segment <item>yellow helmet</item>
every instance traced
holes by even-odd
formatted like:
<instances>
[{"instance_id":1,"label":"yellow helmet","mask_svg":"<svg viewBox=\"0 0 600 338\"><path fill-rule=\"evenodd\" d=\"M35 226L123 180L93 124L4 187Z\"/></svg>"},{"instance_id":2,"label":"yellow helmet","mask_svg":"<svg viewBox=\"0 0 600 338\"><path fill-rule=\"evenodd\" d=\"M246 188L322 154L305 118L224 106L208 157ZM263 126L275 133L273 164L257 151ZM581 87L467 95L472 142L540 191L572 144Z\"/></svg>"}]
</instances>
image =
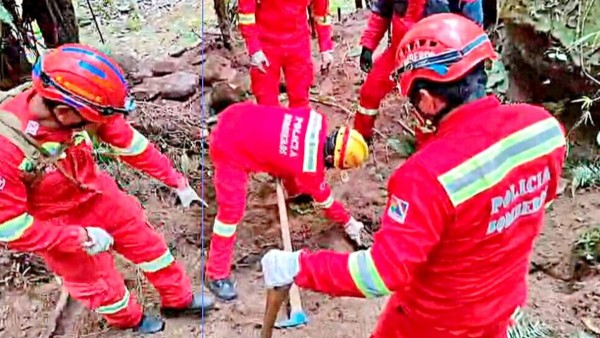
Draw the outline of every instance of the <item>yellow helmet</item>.
<instances>
[{"instance_id":1,"label":"yellow helmet","mask_svg":"<svg viewBox=\"0 0 600 338\"><path fill-rule=\"evenodd\" d=\"M369 153L368 145L361 134L354 129L343 126L338 129L335 140L334 155L334 166L339 169L347 169L359 167L368 159Z\"/></svg>"}]
</instances>

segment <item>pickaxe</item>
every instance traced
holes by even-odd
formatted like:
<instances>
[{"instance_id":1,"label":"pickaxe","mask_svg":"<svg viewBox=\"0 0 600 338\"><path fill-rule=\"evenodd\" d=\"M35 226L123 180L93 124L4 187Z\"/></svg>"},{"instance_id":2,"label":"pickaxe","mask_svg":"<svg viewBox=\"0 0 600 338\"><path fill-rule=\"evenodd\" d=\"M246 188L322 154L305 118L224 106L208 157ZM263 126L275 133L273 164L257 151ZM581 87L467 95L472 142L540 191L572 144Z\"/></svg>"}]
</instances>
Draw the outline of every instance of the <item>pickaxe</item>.
<instances>
[{"instance_id":1,"label":"pickaxe","mask_svg":"<svg viewBox=\"0 0 600 338\"><path fill-rule=\"evenodd\" d=\"M266 307L261 336L261 338L271 338L273 327L282 329L300 326L308 323L308 318L302 307L298 288L294 283L290 286L271 289L267 290L267 296ZM277 180L277 192L278 204L284 250L288 251L292 251L291 240L287 215L287 210L282 186L280 180ZM275 323L277 315L282 303L286 300L288 293L290 302L290 313L288 319Z\"/></svg>"}]
</instances>

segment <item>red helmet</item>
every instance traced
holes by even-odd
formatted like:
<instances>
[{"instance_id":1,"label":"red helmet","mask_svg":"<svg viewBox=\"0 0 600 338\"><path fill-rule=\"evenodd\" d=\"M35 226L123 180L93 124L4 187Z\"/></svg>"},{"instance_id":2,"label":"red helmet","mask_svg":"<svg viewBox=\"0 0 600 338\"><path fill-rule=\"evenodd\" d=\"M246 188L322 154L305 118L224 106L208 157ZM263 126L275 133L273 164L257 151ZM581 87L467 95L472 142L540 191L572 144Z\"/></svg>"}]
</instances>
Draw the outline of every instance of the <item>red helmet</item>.
<instances>
[{"instance_id":1,"label":"red helmet","mask_svg":"<svg viewBox=\"0 0 600 338\"><path fill-rule=\"evenodd\" d=\"M458 80L464 76L479 63L488 59L496 59L497 56L492 44L484 30L474 22L460 15L448 13L443 13L430 16L416 23L401 41L397 50L396 61L396 69L394 77L398 83L401 95L408 96L415 81L421 79L436 82L450 82Z\"/></svg>"},{"instance_id":2,"label":"red helmet","mask_svg":"<svg viewBox=\"0 0 600 338\"><path fill-rule=\"evenodd\" d=\"M65 44L50 50L35 64L33 71L33 84L37 93L46 99L63 103L76 109L83 118L91 122L103 122L116 114L122 114L126 115L135 109L135 102L129 94L129 87L122 70L116 62L103 53L91 47L80 44Z\"/></svg>"}]
</instances>

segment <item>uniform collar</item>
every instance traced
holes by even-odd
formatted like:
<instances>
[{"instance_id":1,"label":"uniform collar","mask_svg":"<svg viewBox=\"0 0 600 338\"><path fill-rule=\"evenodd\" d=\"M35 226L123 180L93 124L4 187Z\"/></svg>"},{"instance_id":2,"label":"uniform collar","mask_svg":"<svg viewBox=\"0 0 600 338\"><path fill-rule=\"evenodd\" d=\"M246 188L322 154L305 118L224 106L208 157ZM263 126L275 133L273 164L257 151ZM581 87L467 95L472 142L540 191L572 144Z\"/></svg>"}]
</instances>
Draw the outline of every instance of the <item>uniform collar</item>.
<instances>
[{"instance_id":1,"label":"uniform collar","mask_svg":"<svg viewBox=\"0 0 600 338\"><path fill-rule=\"evenodd\" d=\"M460 106L455 109L444 119L440 123L437 134L442 134L445 130L450 129L457 125L468 123L472 119L479 114L486 114L491 110L500 106L501 104L497 97L494 95L489 95L482 98Z\"/></svg>"}]
</instances>

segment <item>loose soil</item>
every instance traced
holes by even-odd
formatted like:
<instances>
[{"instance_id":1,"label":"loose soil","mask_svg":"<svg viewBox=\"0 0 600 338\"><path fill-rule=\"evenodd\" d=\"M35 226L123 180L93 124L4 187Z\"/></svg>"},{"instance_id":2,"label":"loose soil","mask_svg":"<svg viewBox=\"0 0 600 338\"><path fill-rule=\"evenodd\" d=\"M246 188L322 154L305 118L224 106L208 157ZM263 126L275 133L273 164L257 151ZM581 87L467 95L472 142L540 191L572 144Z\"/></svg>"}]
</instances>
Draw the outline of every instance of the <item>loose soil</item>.
<instances>
[{"instance_id":1,"label":"loose soil","mask_svg":"<svg viewBox=\"0 0 600 338\"><path fill-rule=\"evenodd\" d=\"M580 191L575 198L562 196L547 214L546 228L536 244L530 277L529 313L565 337L585 328L581 319L588 317L595 319L598 315L597 289L600 279L592 269L576 283L571 281L572 265L571 252L574 243L580 233L598 225L595 220L600 219L598 191ZM169 320L165 332L155 336L177 338L203 336L214 338L259 337L265 299L265 292L259 266L260 259L266 250L281 246L274 181L266 175L254 175L249 189L247 209L243 224L239 227L235 263L235 276L241 297L233 303L218 303L218 308L209 314L202 326L200 318ZM173 198L160 184L136 174L124 167L108 166L127 190L140 198L146 208L149 219L163 232L176 257L182 262L192 278L196 289L201 289L202 263L207 247L215 212L215 201L210 179L210 160L206 159L205 183L202 189L199 163L186 164L196 188L203 192L209 206L204 212L197 206L185 211L173 204ZM407 113L402 101L394 93L385 100L377 125L378 131L373 155L366 168L349 172L349 181L344 183L335 170L328 174L336 196L347 205L353 214L375 230L385 202L386 181L391 171L402 163L404 156L395 150L396 140L406 137L398 120L407 121ZM52 279L32 279L31 273L14 266L14 262L0 259L3 270L17 271L11 278L19 281L3 288L0 299L0 337L42 337L61 287ZM315 72L314 109L327 114L330 128L350 120L347 110L354 111L358 87L365 77L357 68L356 42L359 30L364 26L365 12L348 17L335 27L337 44L336 55L338 63L327 76ZM343 299L302 291L302 301L311 321L307 327L275 333L274 337L321 338L368 337L386 300ZM153 105L168 106L170 113L148 116L158 110L144 109L136 119L137 125L167 153L179 167L183 166L183 152L195 156L199 143L176 139L172 125L188 124L190 135L197 133L201 123L189 122L190 117L200 115L200 103L196 94L187 103L159 100ZM352 250L340 228L330 225L318 213L300 214L289 210L294 248L320 248L347 251ZM75 308L70 316L63 321L64 331L62 337L134 337L134 333L107 329L99 317L84 310ZM121 264L125 279L151 313L157 310L157 295L131 266ZM244 74L247 67L243 47L238 45L233 52L226 52L210 36L205 43L207 55L217 54L232 61L232 67ZM157 128L154 132L149 124Z\"/></svg>"}]
</instances>

